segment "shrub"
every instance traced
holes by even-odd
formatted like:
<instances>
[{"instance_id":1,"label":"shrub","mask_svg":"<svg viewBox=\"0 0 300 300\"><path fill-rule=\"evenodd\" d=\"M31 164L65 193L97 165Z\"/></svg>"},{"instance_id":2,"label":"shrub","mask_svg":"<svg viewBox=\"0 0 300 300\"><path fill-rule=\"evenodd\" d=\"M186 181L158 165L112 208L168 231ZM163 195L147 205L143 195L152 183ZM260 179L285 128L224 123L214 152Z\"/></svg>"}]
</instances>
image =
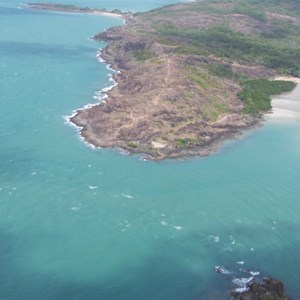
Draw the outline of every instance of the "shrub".
<instances>
[{"instance_id":1,"label":"shrub","mask_svg":"<svg viewBox=\"0 0 300 300\"><path fill-rule=\"evenodd\" d=\"M294 82L286 81L272 81L265 79L256 79L254 80L250 80L245 82L243 89L239 94L240 99L244 102L245 106L244 109L244 113L249 114L257 115L264 111L271 109L271 96L274 95L290 91L294 89L296 85Z\"/></svg>"}]
</instances>

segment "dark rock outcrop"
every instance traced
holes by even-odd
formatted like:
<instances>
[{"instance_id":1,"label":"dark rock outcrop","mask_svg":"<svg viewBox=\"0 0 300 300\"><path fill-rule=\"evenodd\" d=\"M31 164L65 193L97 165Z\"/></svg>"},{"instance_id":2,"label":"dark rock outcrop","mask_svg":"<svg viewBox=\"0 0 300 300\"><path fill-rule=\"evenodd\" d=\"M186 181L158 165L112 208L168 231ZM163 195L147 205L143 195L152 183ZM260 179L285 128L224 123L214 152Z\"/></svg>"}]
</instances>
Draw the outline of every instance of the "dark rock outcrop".
<instances>
[{"instance_id":1,"label":"dark rock outcrop","mask_svg":"<svg viewBox=\"0 0 300 300\"><path fill-rule=\"evenodd\" d=\"M245 291L240 293L236 291L236 290L232 292L233 299L236 300L288 300L288 297L286 295L283 283L280 281L275 279L269 278L264 278L262 282L253 282L248 285L248 289Z\"/></svg>"}]
</instances>

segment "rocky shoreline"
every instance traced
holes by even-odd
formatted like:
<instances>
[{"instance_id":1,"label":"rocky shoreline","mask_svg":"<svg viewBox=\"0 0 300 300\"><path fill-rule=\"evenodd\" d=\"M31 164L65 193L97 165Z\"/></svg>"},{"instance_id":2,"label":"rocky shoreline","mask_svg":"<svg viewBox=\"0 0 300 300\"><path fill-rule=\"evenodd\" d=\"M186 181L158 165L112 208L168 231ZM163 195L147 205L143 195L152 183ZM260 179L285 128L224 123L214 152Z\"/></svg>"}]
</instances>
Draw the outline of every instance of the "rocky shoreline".
<instances>
[{"instance_id":1,"label":"rocky shoreline","mask_svg":"<svg viewBox=\"0 0 300 300\"><path fill-rule=\"evenodd\" d=\"M178 113L169 112L169 102L166 111L162 111L152 99L146 104L140 102L140 90L144 94L148 92L149 81L147 77L140 76L145 67L135 64L131 65L127 55L127 51L132 51L131 47L140 47L144 48L148 41L131 41L132 38L117 32L123 30L118 27L96 35L93 39L109 42L108 46L102 50L101 58L115 71L113 78L117 84L113 89L107 92L107 100L88 108L79 110L69 120L82 129L80 131L82 137L89 143L100 148L121 148L133 154L141 154L148 159L159 160L170 158L183 158L193 156L207 156L217 151L225 140L241 138L244 131L261 126L263 120L262 115L254 116L241 113L243 106L236 96L239 90L237 86L229 86L233 91L231 101L232 108L229 114L224 114L212 122L205 120L190 123L180 132L184 133L182 138L184 145L180 145L180 140L171 143L163 138L164 129L153 128L149 122L160 122L160 117L164 118L170 113L171 123L183 122ZM176 102L179 102L180 93L176 93L175 88L183 85L177 80L165 87L167 91L161 94L170 93L170 97L174 97ZM162 88L158 87L154 97L158 99ZM150 78L152 85L149 89L152 94L156 84ZM168 62L175 63L172 58L165 63L164 69L168 68ZM113 117L119 113L124 115L118 120ZM147 65L148 71L154 73L158 70L149 70L152 66ZM114 42L120 42L118 48L114 49ZM154 74L156 83L162 78ZM198 140L194 139L194 135L202 137ZM274 75L270 71L268 75ZM148 105L154 105L149 109Z\"/></svg>"},{"instance_id":2,"label":"rocky shoreline","mask_svg":"<svg viewBox=\"0 0 300 300\"><path fill-rule=\"evenodd\" d=\"M152 141L150 149L143 148L127 145L129 144L114 142L106 142L92 133L89 129L89 126L87 122L86 110L93 111L99 105L96 105L91 107L77 110L75 115L70 117L69 120L79 128L81 137L89 144L96 148L106 148L119 149L123 152L130 154L139 154L143 159L150 160L178 159L182 159L195 156L200 156L204 157L216 153L227 140L236 140L242 137L245 131L261 127L262 125L262 119L257 119L253 118L253 121L244 126L235 129L229 130L216 136L215 135L215 140L208 143L183 149L177 148L169 148L160 142Z\"/></svg>"}]
</instances>

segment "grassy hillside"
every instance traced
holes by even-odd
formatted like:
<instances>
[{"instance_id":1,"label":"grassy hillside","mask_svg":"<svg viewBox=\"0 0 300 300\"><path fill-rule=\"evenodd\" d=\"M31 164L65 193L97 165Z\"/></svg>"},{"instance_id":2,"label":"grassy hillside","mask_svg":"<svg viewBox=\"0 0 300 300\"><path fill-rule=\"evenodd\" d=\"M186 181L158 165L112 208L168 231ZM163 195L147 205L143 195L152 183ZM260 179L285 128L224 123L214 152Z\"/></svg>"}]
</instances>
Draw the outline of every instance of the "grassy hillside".
<instances>
[{"instance_id":1,"label":"grassy hillside","mask_svg":"<svg viewBox=\"0 0 300 300\"><path fill-rule=\"evenodd\" d=\"M139 18L147 25L143 27L143 34L151 34L161 46L169 46L169 51L179 56L185 57L192 56L218 58L218 63L201 65L201 73L204 69L215 77L228 78L238 83L244 90L238 94L245 104L244 113L257 114L261 111L270 110L270 95L294 89L294 83L267 82L264 74L246 74L232 69L231 65L238 64L251 67L256 66L261 66L276 73L300 77L300 0L294 0L281 1L277 0L205 0L186 4L171 5L142 14L138 14ZM254 91L250 96L248 92L250 88Z\"/></svg>"}]
</instances>

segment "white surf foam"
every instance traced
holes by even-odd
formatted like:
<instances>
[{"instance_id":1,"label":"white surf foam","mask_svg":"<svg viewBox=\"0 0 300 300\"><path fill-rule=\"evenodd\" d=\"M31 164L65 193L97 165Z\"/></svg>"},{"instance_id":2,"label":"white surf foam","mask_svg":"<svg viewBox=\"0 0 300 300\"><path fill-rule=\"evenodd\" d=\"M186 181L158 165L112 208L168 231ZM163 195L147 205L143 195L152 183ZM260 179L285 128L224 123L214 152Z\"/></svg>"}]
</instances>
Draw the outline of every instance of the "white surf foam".
<instances>
[{"instance_id":1,"label":"white surf foam","mask_svg":"<svg viewBox=\"0 0 300 300\"><path fill-rule=\"evenodd\" d=\"M181 226L174 226L172 227L178 231L182 230L184 228Z\"/></svg>"},{"instance_id":2,"label":"white surf foam","mask_svg":"<svg viewBox=\"0 0 300 300\"><path fill-rule=\"evenodd\" d=\"M126 193L121 193L120 195L125 198L131 199L135 198L131 195Z\"/></svg>"},{"instance_id":3,"label":"white surf foam","mask_svg":"<svg viewBox=\"0 0 300 300\"><path fill-rule=\"evenodd\" d=\"M237 288L233 290L237 293L243 293L248 291L250 289L247 287L243 287L241 288Z\"/></svg>"},{"instance_id":4,"label":"white surf foam","mask_svg":"<svg viewBox=\"0 0 300 300\"><path fill-rule=\"evenodd\" d=\"M260 272L259 271L251 271L249 272L252 276L256 276L260 275Z\"/></svg>"},{"instance_id":5,"label":"white surf foam","mask_svg":"<svg viewBox=\"0 0 300 300\"><path fill-rule=\"evenodd\" d=\"M93 145L87 142L80 134L83 127L79 126L78 126L71 121L72 118L77 115L77 113L83 110L88 109L94 106L101 105L101 103L105 103L105 99L109 98L107 93L111 90L118 84L113 77L112 73L108 74L109 78L109 80L112 84L99 90L94 93L93 98L98 102L96 103L89 103L82 107L82 108L74 110L71 114L72 115L63 116L65 123L66 124L76 129L80 140L86 145L93 149L99 149L102 147L96 147ZM102 53L102 49L101 49L96 53L97 60L101 63L105 64L107 69L111 72L114 73L120 73L120 71L117 71L112 68L110 64L106 63L106 61L101 57Z\"/></svg>"},{"instance_id":6,"label":"white surf foam","mask_svg":"<svg viewBox=\"0 0 300 300\"><path fill-rule=\"evenodd\" d=\"M99 188L97 187L99 186L95 186L89 185L89 187L91 190Z\"/></svg>"},{"instance_id":7,"label":"white surf foam","mask_svg":"<svg viewBox=\"0 0 300 300\"><path fill-rule=\"evenodd\" d=\"M79 211L80 209L80 207L74 207L76 206L69 208L74 211Z\"/></svg>"},{"instance_id":8,"label":"white surf foam","mask_svg":"<svg viewBox=\"0 0 300 300\"><path fill-rule=\"evenodd\" d=\"M255 277L250 276L252 277L244 278L235 278L231 281L235 284L241 287L246 287L247 284L251 282L254 278Z\"/></svg>"},{"instance_id":9,"label":"white surf foam","mask_svg":"<svg viewBox=\"0 0 300 300\"><path fill-rule=\"evenodd\" d=\"M220 237L219 236L209 235L209 239L212 239L215 243L219 243L220 239Z\"/></svg>"}]
</instances>

